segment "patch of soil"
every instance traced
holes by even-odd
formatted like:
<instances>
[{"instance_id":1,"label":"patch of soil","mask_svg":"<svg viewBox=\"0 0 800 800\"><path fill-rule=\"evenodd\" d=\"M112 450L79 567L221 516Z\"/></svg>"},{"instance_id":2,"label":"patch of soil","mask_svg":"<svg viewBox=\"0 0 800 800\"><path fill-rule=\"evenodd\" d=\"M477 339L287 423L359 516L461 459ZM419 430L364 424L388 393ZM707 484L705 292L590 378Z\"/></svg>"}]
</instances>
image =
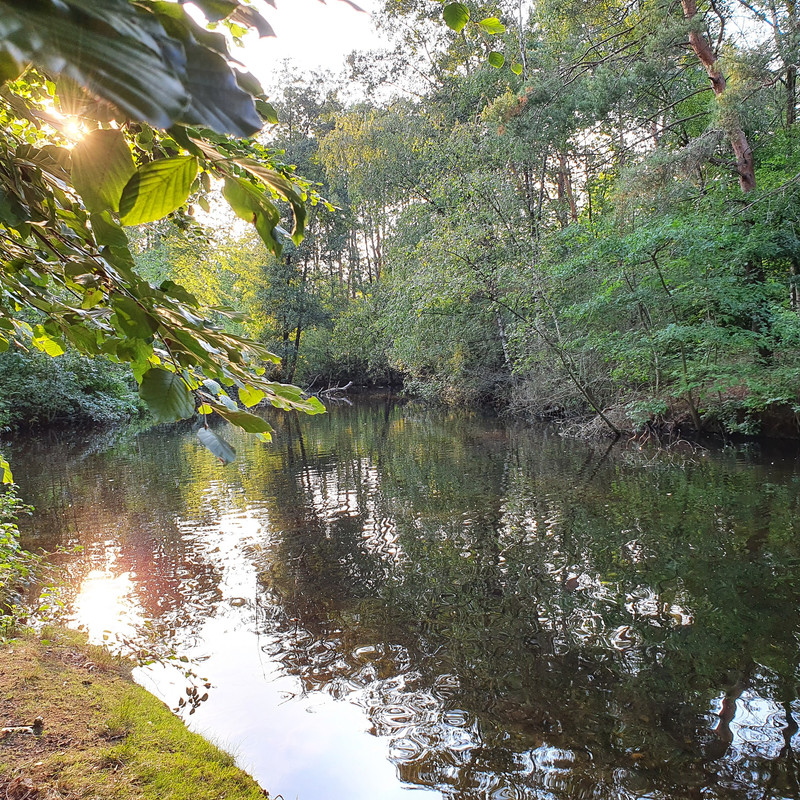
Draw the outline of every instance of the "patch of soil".
<instances>
[{"instance_id":1,"label":"patch of soil","mask_svg":"<svg viewBox=\"0 0 800 800\"><path fill-rule=\"evenodd\" d=\"M52 788L43 790L35 784L30 777L20 776L4 783L0 778L0 792L3 792L4 800L61 800L63 796L57 790Z\"/></svg>"}]
</instances>

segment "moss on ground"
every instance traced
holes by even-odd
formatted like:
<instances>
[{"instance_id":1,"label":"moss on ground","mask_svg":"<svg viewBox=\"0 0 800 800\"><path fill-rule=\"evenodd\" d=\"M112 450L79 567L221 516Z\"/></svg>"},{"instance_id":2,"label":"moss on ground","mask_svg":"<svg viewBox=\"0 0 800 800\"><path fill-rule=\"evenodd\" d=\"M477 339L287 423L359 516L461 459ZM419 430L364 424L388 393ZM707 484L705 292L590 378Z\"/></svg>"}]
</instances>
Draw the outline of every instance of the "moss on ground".
<instances>
[{"instance_id":1,"label":"moss on ground","mask_svg":"<svg viewBox=\"0 0 800 800\"><path fill-rule=\"evenodd\" d=\"M61 629L48 629L39 636L28 635L0 644L0 727L31 725L38 716L45 721L41 736L25 732L0 732L0 797L12 800L102 800L107 797L116 800L247 800L268 796L251 777L235 766L233 758L188 729L167 707L130 679L130 663L115 658L101 648L88 646L81 634Z\"/></svg>"}]
</instances>

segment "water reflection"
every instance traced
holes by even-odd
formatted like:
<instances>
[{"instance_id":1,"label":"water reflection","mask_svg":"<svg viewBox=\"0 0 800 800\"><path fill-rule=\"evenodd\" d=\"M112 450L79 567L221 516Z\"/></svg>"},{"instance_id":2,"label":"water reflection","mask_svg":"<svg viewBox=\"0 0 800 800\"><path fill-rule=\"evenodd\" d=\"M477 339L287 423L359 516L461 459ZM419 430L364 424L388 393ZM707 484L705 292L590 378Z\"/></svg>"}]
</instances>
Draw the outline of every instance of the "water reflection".
<instances>
[{"instance_id":1,"label":"water reflection","mask_svg":"<svg viewBox=\"0 0 800 800\"><path fill-rule=\"evenodd\" d=\"M192 705L191 723L229 745L272 793L301 798L404 796L412 789L447 798L798 798L798 633L800 629L800 555L797 536L800 475L795 458L705 455L680 463L627 450L604 452L541 432L514 430L493 422L386 403L335 409L324 418L275 417L276 444L269 448L226 430L241 458L223 469L205 454L190 431L131 433L104 442L28 441L13 453L26 498L40 509L27 532L30 544L83 544L84 554L64 559L76 594L74 616L92 629L109 626L105 613L117 606L125 616L114 631L125 635L132 626L192 659L193 680L211 683L208 701ZM185 690L186 674L158 665L140 677L173 706Z\"/></svg>"},{"instance_id":2,"label":"water reflection","mask_svg":"<svg viewBox=\"0 0 800 800\"><path fill-rule=\"evenodd\" d=\"M136 635L136 629L144 623L140 614L136 614L136 607L131 601L131 595L134 584L129 573L123 572L115 574L112 562L105 570L93 569L87 573L77 588L72 605L72 621L80 628L86 630L92 643L99 644L113 637L123 636L129 638Z\"/></svg>"}]
</instances>

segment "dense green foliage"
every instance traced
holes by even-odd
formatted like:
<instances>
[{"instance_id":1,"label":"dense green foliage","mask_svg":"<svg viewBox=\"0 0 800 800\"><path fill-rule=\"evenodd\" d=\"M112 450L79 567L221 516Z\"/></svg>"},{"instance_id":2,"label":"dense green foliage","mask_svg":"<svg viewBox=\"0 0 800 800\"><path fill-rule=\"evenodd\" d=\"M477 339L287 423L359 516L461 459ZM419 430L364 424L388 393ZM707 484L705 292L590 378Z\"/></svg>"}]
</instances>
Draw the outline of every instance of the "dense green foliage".
<instances>
[{"instance_id":1,"label":"dense green foliage","mask_svg":"<svg viewBox=\"0 0 800 800\"><path fill-rule=\"evenodd\" d=\"M199 24L181 4L152 0L46 1L4 0L0 4L0 342L0 351L31 346L56 357L69 345L88 357L102 356L131 365L143 398L157 422L192 416L198 400L206 413L216 412L267 438L270 429L259 418L238 409L235 388L249 399L245 406L266 398L279 407L317 412L323 410L317 401L264 377L264 364L277 359L269 351L210 319L232 313L220 307L208 312L190 292L170 279L153 285L137 273L125 227L161 220L169 215L184 228L193 226L188 200L192 195L202 207L215 179L234 213L252 223L272 253L279 256L284 238L300 243L303 233L305 183L296 181L274 152L250 138L275 116L256 80L234 67L228 44L252 29L265 36L272 30L255 9L236 0L197 2L209 25ZM281 226L281 200L292 216L291 234Z\"/></svg>"},{"instance_id":2,"label":"dense green foliage","mask_svg":"<svg viewBox=\"0 0 800 800\"><path fill-rule=\"evenodd\" d=\"M116 128L101 122L68 152L62 134L36 124L48 103L64 106L63 87L30 73L5 87L8 119L31 118L15 128L14 170L37 168L41 180L69 179L77 193L51 191L70 251L30 226L14 229L16 194L4 214L14 245L5 279L47 318L12 331L53 352L64 338L84 352L132 362L138 381L150 370L143 395L163 420L183 415L197 401L227 417L238 412L223 386L240 385L245 406L265 396L284 407L320 408L276 381L300 383L312 391L347 382L391 383L401 375L410 390L464 404L499 403L530 415L583 416L613 431L676 422L698 429L784 434L795 428L800 399L799 259L800 153L796 121L796 57L800 24L794 3L763 0L750 4L571 2L437 4L414 1L384 4L379 20L396 45L385 53L354 53L348 60L355 101L343 101L339 87L319 76L282 75L274 107L256 100L265 120L282 119L262 142L232 140L218 132L251 133L230 108L207 118L186 98L171 127L127 95L106 97L134 119ZM114 1L181 42L188 62L172 66L187 98L201 93L188 56L224 46L172 4ZM200 5L235 33L243 7L232 1ZM154 221L129 243L120 225L156 220L172 212L173 226ZM290 236L282 229L276 197L284 199L295 225ZM202 232L192 219L196 208L211 209L212 232ZM52 213L26 197L25 220ZM254 226L224 216L217 203L220 188L233 213ZM52 295L52 272L60 260L64 286ZM63 290L79 294L80 308L64 303ZM21 34L10 28L3 35L21 49ZM86 273L83 250L89 247L95 265ZM173 100L154 94L163 111ZM59 71L43 57L39 69Z\"/></svg>"},{"instance_id":3,"label":"dense green foliage","mask_svg":"<svg viewBox=\"0 0 800 800\"><path fill-rule=\"evenodd\" d=\"M0 640L4 634L4 628L14 623L18 589L35 577L38 557L20 548L17 522L21 514L30 513L31 508L22 502L16 492L14 484L0 487Z\"/></svg>"},{"instance_id":4,"label":"dense green foliage","mask_svg":"<svg viewBox=\"0 0 800 800\"><path fill-rule=\"evenodd\" d=\"M756 433L765 420L783 418L784 432L799 408L798 247L798 146L794 68L798 21L793 3L753 5L665 8L657 4L555 4L541 0L525 19L518 8L447 6L444 19L457 31L470 19L499 18L498 26L474 24L452 38L425 3L386 4L383 22L396 33L397 49L389 54L351 57L352 76L364 87L365 99L347 106L317 77L286 90L278 108L287 124L272 141L339 209L338 217L322 206L309 214L307 241L257 273L258 291L239 295L254 317L264 315L257 334L282 356L282 370L304 382L383 379L400 370L411 389L465 403L500 401L528 414L588 413L615 430L671 419L695 427ZM403 91L387 98L387 78Z\"/></svg>"},{"instance_id":5,"label":"dense green foliage","mask_svg":"<svg viewBox=\"0 0 800 800\"><path fill-rule=\"evenodd\" d=\"M797 20L793 4L775 5L774 27L749 18L752 39L728 35L747 9L712 7L702 22L685 2L682 13L653 4L598 6L539 2L523 25L507 13L506 53L527 66L521 76L480 63L456 41L435 54L424 103L397 102L372 113L381 117L381 132L400 129L394 149L381 144L382 176L395 222L383 248L383 273L379 289L368 300L383 318L392 357L413 379L465 400L498 395L529 412L584 410L604 412L611 427L631 426L654 414L687 419L696 429L720 423L728 429L755 430L757 413L780 405L796 411L798 377L797 260L798 162L793 88L776 47L780 34L794 35ZM754 154L756 189L746 182L731 137L742 133ZM695 31L716 46L713 70L687 42ZM727 75L727 91L718 93L712 70ZM360 133L374 142L374 126L361 123ZM350 121L342 117L333 136L342 136Z\"/></svg>"},{"instance_id":6,"label":"dense green foliage","mask_svg":"<svg viewBox=\"0 0 800 800\"><path fill-rule=\"evenodd\" d=\"M39 351L9 351L0 355L0 385L4 386L0 399L0 430L60 423L100 424L119 422L141 413L144 409L128 371L118 364L101 357L93 359L82 357L70 348L62 357L54 359Z\"/></svg>"}]
</instances>

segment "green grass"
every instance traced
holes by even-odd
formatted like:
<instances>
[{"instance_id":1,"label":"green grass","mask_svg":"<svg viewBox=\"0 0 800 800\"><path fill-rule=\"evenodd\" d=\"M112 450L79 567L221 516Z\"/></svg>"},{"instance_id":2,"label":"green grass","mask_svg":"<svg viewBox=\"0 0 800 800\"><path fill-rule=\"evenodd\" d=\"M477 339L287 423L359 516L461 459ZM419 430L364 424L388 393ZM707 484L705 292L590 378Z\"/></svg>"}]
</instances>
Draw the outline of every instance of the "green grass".
<instances>
[{"instance_id":1,"label":"green grass","mask_svg":"<svg viewBox=\"0 0 800 800\"><path fill-rule=\"evenodd\" d=\"M42 638L27 637L8 642L0 648L0 725L28 724L39 714L46 720L43 737L18 734L3 741L0 771L0 795L13 779L23 777L30 779L43 795L52 789L69 798L129 800L241 800L266 796L251 777L237 767L232 757L190 730L168 708L130 679L130 665L109 656L107 652L76 640L74 632L50 631Z\"/></svg>"}]
</instances>

